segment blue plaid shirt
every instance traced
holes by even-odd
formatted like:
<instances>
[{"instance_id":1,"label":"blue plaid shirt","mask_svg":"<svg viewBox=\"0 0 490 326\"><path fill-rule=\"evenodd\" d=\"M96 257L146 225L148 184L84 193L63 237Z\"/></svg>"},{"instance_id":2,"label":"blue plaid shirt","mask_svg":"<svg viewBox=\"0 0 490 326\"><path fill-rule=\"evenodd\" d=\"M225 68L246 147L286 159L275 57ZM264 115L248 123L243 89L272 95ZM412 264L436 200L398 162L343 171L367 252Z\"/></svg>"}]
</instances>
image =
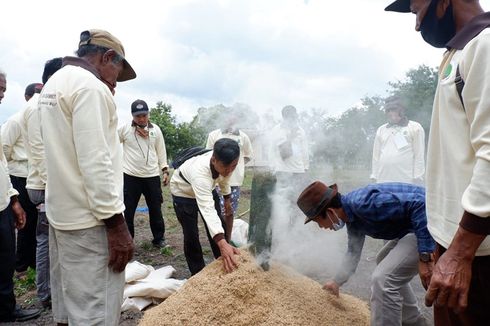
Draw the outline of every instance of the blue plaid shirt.
<instances>
[{"instance_id":1,"label":"blue plaid shirt","mask_svg":"<svg viewBox=\"0 0 490 326\"><path fill-rule=\"evenodd\" d=\"M425 188L416 185L401 183L382 183L378 184L371 184L367 186L353 191L341 197L342 207L349 219L346 223L348 236L348 251L338 275L334 279L338 285L344 284L355 271L359 262L366 235L378 239L390 240L403 238L407 233L415 233L417 240L418 252L433 252L435 248L435 243L428 231L425 204Z\"/></svg>"}]
</instances>

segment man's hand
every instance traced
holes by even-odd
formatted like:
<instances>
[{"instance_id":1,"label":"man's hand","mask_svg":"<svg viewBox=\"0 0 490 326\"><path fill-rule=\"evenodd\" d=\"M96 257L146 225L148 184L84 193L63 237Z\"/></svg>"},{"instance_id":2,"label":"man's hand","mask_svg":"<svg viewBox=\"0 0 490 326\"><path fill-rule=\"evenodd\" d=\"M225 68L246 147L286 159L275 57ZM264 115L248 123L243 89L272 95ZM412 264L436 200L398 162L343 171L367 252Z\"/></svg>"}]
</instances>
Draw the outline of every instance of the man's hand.
<instances>
[{"instance_id":1,"label":"man's hand","mask_svg":"<svg viewBox=\"0 0 490 326\"><path fill-rule=\"evenodd\" d=\"M473 233L459 227L448 250L440 257L435 265L433 273L425 299L425 305L430 306L435 303L436 306L446 306L458 312L462 311L467 307L468 301L468 295L472 272L472 263L477 249L486 236Z\"/></svg>"},{"instance_id":2,"label":"man's hand","mask_svg":"<svg viewBox=\"0 0 490 326\"><path fill-rule=\"evenodd\" d=\"M221 239L217 244L220 250L221 256L222 261L223 259L223 266L226 272L228 273L232 271L238 267L238 263L235 257L233 256L241 254L240 253L240 251L236 248L232 247L225 239Z\"/></svg>"},{"instance_id":3,"label":"man's hand","mask_svg":"<svg viewBox=\"0 0 490 326\"><path fill-rule=\"evenodd\" d=\"M12 211L16 220L15 225L16 223L16 227L18 230L23 229L26 223L26 214L19 202L16 198L11 200L11 205Z\"/></svg>"},{"instance_id":4,"label":"man's hand","mask_svg":"<svg viewBox=\"0 0 490 326\"><path fill-rule=\"evenodd\" d=\"M421 280L423 287L427 290L430 283L434 267L434 261L425 262L421 261L419 261L418 266L419 276Z\"/></svg>"},{"instance_id":5,"label":"man's hand","mask_svg":"<svg viewBox=\"0 0 490 326\"><path fill-rule=\"evenodd\" d=\"M327 281L323 287L323 289L327 290L327 291L336 296L339 297L339 285L334 281Z\"/></svg>"},{"instance_id":6,"label":"man's hand","mask_svg":"<svg viewBox=\"0 0 490 326\"><path fill-rule=\"evenodd\" d=\"M168 185L170 180L169 174L170 173L166 170L163 171L163 175L162 182L163 186L167 186Z\"/></svg>"},{"instance_id":7,"label":"man's hand","mask_svg":"<svg viewBox=\"0 0 490 326\"><path fill-rule=\"evenodd\" d=\"M123 272L127 263L133 258L134 247L133 240L128 230L126 223L122 214L117 214L112 217L104 221L106 225L109 253L109 261L108 266L112 268L114 272L118 273Z\"/></svg>"}]
</instances>

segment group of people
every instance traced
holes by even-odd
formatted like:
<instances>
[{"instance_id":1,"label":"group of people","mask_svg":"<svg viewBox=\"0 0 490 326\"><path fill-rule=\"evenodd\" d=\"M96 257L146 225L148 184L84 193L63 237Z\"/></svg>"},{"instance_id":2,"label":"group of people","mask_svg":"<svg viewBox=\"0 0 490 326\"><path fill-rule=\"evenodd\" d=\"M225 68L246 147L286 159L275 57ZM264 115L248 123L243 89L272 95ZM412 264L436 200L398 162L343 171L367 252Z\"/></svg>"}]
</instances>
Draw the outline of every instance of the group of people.
<instances>
[{"instance_id":1,"label":"group of people","mask_svg":"<svg viewBox=\"0 0 490 326\"><path fill-rule=\"evenodd\" d=\"M118 325L123 295L125 266L132 258L134 250L134 214L142 193L148 205L154 247L165 248L165 225L161 210L163 186L169 185L175 212L183 230L184 253L191 273L196 274L205 266L198 231L198 213L202 216L214 256L222 258L224 269L229 272L237 267L237 249L230 245L230 237L244 173L244 163L252 158L250 139L230 122L209 135L206 149L188 151L170 176L163 132L149 121L149 108L145 101L137 100L131 105L132 122L119 128L114 96L117 83L136 78L136 73L126 59L123 45L116 37L104 30L88 30L81 33L76 57L54 58L46 63L41 84L29 85L26 90L26 108L3 125L0 179L0 321L21 321L39 316L39 309L20 309L16 304L13 289L13 270L23 271L29 267L36 267L39 300L46 306L52 306L53 318L58 325ZM478 0L397 0L387 7L386 11L411 12L416 15L416 29L431 46L448 48L440 68L428 143L427 164L424 163L424 132L420 125L405 118L403 100L390 97L384 105L389 121L378 129L373 150L372 184L342 195L335 184L328 186L318 181L306 187L297 200L297 204L306 217L305 223L315 221L321 228L337 230L347 227L348 249L338 274L323 287L338 296L340 286L355 272L366 236L387 240L376 258L377 266L371 278L372 325L421 325L425 323L409 282L418 273L427 292L425 303L434 306L435 325L485 325L488 319L490 302L488 276L490 261L490 218L488 174L490 167L487 102L487 80L490 15L482 10ZM273 134L277 141L271 149L282 161L274 171L279 185L309 169L304 131L296 125L296 108L288 106L283 109L283 122ZM7 75L0 71L0 103L7 89ZM19 229L16 241L15 228Z\"/></svg>"},{"instance_id":2,"label":"group of people","mask_svg":"<svg viewBox=\"0 0 490 326\"><path fill-rule=\"evenodd\" d=\"M314 220L320 228L339 230L346 225L348 238L348 249L337 275L325 284L323 288L338 296L340 286L355 272L366 236L387 241L376 257L377 265L371 278L371 325L426 325L409 282L418 273L426 291L425 304L434 307L434 322L435 326L458 325L488 325L490 298L489 274L490 260L489 238L490 230L489 181L489 139L487 79L490 63L486 56L490 43L490 14L482 9L478 0L397 0L386 7L385 11L410 12L416 14L416 30L420 31L425 41L434 47L447 49L439 69L439 80L435 96L428 145L426 167L424 163L424 131L418 123L405 118L403 102L398 98L387 98L385 109L389 122L378 129L373 150L372 178L374 183L341 196L336 184L328 186L319 181L308 186L298 198L297 204L306 216L305 224Z\"/></svg>"}]
</instances>

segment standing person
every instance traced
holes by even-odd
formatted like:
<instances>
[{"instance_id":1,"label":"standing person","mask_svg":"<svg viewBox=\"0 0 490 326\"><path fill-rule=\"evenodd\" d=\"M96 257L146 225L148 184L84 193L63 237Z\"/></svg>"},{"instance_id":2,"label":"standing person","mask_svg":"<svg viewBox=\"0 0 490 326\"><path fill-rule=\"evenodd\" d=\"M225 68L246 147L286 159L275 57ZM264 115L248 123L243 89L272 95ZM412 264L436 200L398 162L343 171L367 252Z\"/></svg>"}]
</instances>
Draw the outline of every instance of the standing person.
<instances>
[{"instance_id":1,"label":"standing person","mask_svg":"<svg viewBox=\"0 0 490 326\"><path fill-rule=\"evenodd\" d=\"M215 258L222 257L224 269L229 272L236 268L238 264L234 255L240 252L229 244L233 223L233 218L230 194L229 177L239 163L240 147L236 141L226 138L222 138L215 143L212 151L189 158L173 173L170 183L170 189L172 194L174 210L183 230L184 240L184 251L189 269L192 275L197 273L204 268L205 264L201 245L199 240L198 219L198 212L203 219L209 241ZM218 195L215 189L218 184L224 197L225 216L226 220L222 218Z\"/></svg>"},{"instance_id":2,"label":"standing person","mask_svg":"<svg viewBox=\"0 0 490 326\"><path fill-rule=\"evenodd\" d=\"M439 80L434 101L428 147L427 172L426 176L428 228L437 243L436 263L426 298L426 305L434 305L435 325L487 325L490 318L490 217L490 151L490 95L488 91L490 80L490 62L487 55L490 50L490 13L483 11L478 0L398 0L389 5L386 11L411 12L416 15L416 30L420 31L425 41L434 47L447 49L439 69Z\"/></svg>"},{"instance_id":3,"label":"standing person","mask_svg":"<svg viewBox=\"0 0 490 326\"><path fill-rule=\"evenodd\" d=\"M231 195L231 200L234 216L237 212L240 194L240 187L242 186L245 174L245 164L251 160L253 153L252 145L248 135L241 130L236 126L239 113L235 110L230 113L226 118L225 128L217 129L209 133L206 144L206 148L212 149L216 141L222 138L227 138L235 140L240 145L240 155L237 167L230 177ZM222 212L224 212L224 201L220 195L220 203Z\"/></svg>"},{"instance_id":4,"label":"standing person","mask_svg":"<svg viewBox=\"0 0 490 326\"><path fill-rule=\"evenodd\" d=\"M167 246L164 235L165 227L161 206L163 202L162 185L167 186L169 182L169 175L165 143L163 135L159 127L149 121L149 109L147 103L142 100L135 100L130 107L133 118L132 122L121 127L118 131L120 140L123 145L124 161L123 165L124 179L124 203L126 208L124 213L126 222L132 237L134 238L134 215L140 198L143 193L149 209L150 226L153 237L152 243L155 248L163 248ZM161 182L160 173L164 174Z\"/></svg>"},{"instance_id":5,"label":"standing person","mask_svg":"<svg viewBox=\"0 0 490 326\"><path fill-rule=\"evenodd\" d=\"M49 224L46 216L44 203L45 199L46 173L44 159L44 148L42 140L41 127L39 117L38 102L39 94L34 94L23 113L24 133L23 133L25 148L29 164L26 186L30 201L36 206L38 214L37 220L36 235L37 244L36 251L36 277L37 295L43 307L48 309L51 305L51 296L49 272ZM62 58L55 58L46 62L44 69L42 79L44 85L52 74L61 68L62 62Z\"/></svg>"},{"instance_id":6,"label":"standing person","mask_svg":"<svg viewBox=\"0 0 490 326\"><path fill-rule=\"evenodd\" d=\"M393 96L386 99L384 107L388 122L378 128L374 142L372 162L372 170L371 179L375 182L402 182L423 185L423 179L425 171L425 163L424 159L425 151L425 133L421 125L417 122L408 120L405 114L405 106L399 97Z\"/></svg>"},{"instance_id":7,"label":"standing person","mask_svg":"<svg viewBox=\"0 0 490 326\"><path fill-rule=\"evenodd\" d=\"M26 321L38 317L41 312L39 309L22 309L17 306L14 294L14 289L13 276L15 268L15 228L21 229L25 226L25 222L26 217L17 197L18 193L12 186L11 182L8 175L7 163L2 150L0 156L0 243L0 322ZM7 86L6 74L0 70L0 104L4 96Z\"/></svg>"},{"instance_id":8,"label":"standing person","mask_svg":"<svg viewBox=\"0 0 490 326\"><path fill-rule=\"evenodd\" d=\"M37 211L35 205L30 202L26 188L26 184L28 173L28 164L23 135L25 131L23 118L24 110L21 110L12 116L2 125L1 130L3 145L3 151L8 163L9 173L13 187L19 192L18 198L21 205L24 209L26 213L26 224L24 228L18 231L17 238L17 245L16 272L24 272L29 267L36 269L36 239ZM28 103L33 97L37 97L42 88L42 84L38 83L32 83L26 87L25 94L25 98Z\"/></svg>"},{"instance_id":9,"label":"standing person","mask_svg":"<svg viewBox=\"0 0 490 326\"><path fill-rule=\"evenodd\" d=\"M338 231L346 225L348 238L348 249L338 272L334 279L325 283L325 289L338 296L340 286L345 283L357 268L366 236L388 241L378 255L376 267L371 278L371 326L425 325L425 321L418 307L417 300L409 282L418 272L424 286L428 283L433 264L432 256L435 244L427 229L427 222L425 212L425 193L424 188L414 185L402 183L388 183L372 184L343 195L339 194L336 184L328 187L321 182L317 181L308 186L299 196L297 204L306 216L305 224L313 220L322 228Z\"/></svg>"},{"instance_id":10,"label":"standing person","mask_svg":"<svg viewBox=\"0 0 490 326\"><path fill-rule=\"evenodd\" d=\"M59 324L84 325L118 325L123 295L125 265L132 258L134 247L133 242L124 219L122 153L117 131L118 119L113 95L117 83L135 78L136 74L125 58L124 48L119 40L107 31L94 29L81 32L77 57L63 57L63 66L48 80L40 96L39 105L47 173L46 192L46 213L49 223L49 241L51 277L52 309L55 322Z\"/></svg>"}]
</instances>

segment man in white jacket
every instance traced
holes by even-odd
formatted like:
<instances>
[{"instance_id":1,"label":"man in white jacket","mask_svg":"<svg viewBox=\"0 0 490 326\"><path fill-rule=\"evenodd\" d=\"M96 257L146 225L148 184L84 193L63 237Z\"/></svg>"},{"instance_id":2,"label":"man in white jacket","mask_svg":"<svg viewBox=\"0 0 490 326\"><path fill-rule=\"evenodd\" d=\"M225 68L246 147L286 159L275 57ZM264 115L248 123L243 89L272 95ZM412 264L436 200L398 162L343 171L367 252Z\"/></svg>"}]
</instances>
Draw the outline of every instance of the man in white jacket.
<instances>
[{"instance_id":1,"label":"man in white jacket","mask_svg":"<svg viewBox=\"0 0 490 326\"><path fill-rule=\"evenodd\" d=\"M134 238L134 215L140 198L143 193L149 212L150 227L153 237L152 243L154 247L161 248L166 246L164 234L165 226L161 206L163 202L162 186L168 186L169 176L166 149L163 135L159 127L149 121L149 109L147 103L142 100L135 100L130 107L133 118L132 122L121 127L118 131L120 140L123 146L124 160L123 164L124 180L124 189L125 219L132 237ZM160 177L161 172L163 176L162 181Z\"/></svg>"},{"instance_id":2,"label":"man in white jacket","mask_svg":"<svg viewBox=\"0 0 490 326\"><path fill-rule=\"evenodd\" d=\"M26 185L28 173L28 163L23 134L25 133L24 118L24 110L21 110L9 118L1 127L2 140L3 140L2 148L8 164L10 178L13 186L19 193L19 201L26 213L26 224L24 228L18 232L17 241L16 271L21 272L26 271L28 267L36 269L36 241L37 211L35 205L31 203L26 189ZM36 99L42 88L42 84L37 83L27 85L24 96L27 102L33 103Z\"/></svg>"},{"instance_id":3,"label":"man in white jacket","mask_svg":"<svg viewBox=\"0 0 490 326\"><path fill-rule=\"evenodd\" d=\"M38 317L41 312L39 309L30 309L26 310L16 306L16 302L14 294L14 286L13 277L15 266L15 227L19 230L25 226L25 221L26 217L17 197L18 193L12 186L8 173L7 162L2 151L0 151L0 263L0 323L7 322L24 321ZM0 70L0 104L4 96L7 87L7 82L5 73Z\"/></svg>"},{"instance_id":4,"label":"man in white jacket","mask_svg":"<svg viewBox=\"0 0 490 326\"><path fill-rule=\"evenodd\" d=\"M400 98L393 96L386 99L384 107L388 122L378 128L374 142L372 161L372 171L371 178L373 182L381 183L390 182L402 182L423 185L423 179L425 171L425 163L424 159L425 151L425 133L421 125L417 122L408 120L405 114L405 107Z\"/></svg>"},{"instance_id":5,"label":"man in white jacket","mask_svg":"<svg viewBox=\"0 0 490 326\"><path fill-rule=\"evenodd\" d=\"M50 226L49 239L51 275L52 309L55 322L62 325L118 325L123 296L125 266L132 257L134 245L124 219L122 157L122 150L117 131L118 119L113 95L117 83L135 78L136 74L125 58L124 48L118 39L106 31L94 29L81 32L77 57L63 57L63 67L48 80L40 96L39 106L47 170L46 197L46 212Z\"/></svg>"},{"instance_id":6,"label":"man in white jacket","mask_svg":"<svg viewBox=\"0 0 490 326\"><path fill-rule=\"evenodd\" d=\"M174 210L182 227L184 236L184 251L189 269L192 275L197 273L204 268L205 264L201 245L199 240L198 219L199 212L203 220L211 247L215 258L222 257L224 269L230 273L238 264L234 255L240 252L229 244L233 223L233 217L230 198L231 190L229 184L229 177L237 166L240 153L239 143L231 139L223 138L214 143L213 150L190 158L174 171L170 183L170 189L172 194ZM222 217L216 187L219 186L225 201L225 221Z\"/></svg>"}]
</instances>

